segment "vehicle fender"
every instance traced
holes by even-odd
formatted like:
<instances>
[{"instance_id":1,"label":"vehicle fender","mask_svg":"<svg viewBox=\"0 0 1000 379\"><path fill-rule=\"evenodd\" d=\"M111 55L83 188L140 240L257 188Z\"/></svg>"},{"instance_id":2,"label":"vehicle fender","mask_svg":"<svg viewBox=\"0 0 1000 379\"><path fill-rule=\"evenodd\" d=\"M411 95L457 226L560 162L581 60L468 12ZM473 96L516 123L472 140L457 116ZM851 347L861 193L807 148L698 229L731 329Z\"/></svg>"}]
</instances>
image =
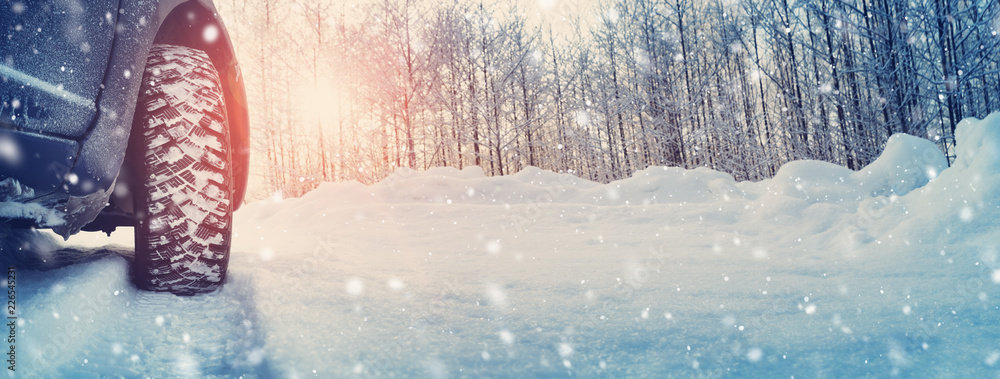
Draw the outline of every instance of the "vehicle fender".
<instances>
[{"instance_id":1,"label":"vehicle fender","mask_svg":"<svg viewBox=\"0 0 1000 379\"><path fill-rule=\"evenodd\" d=\"M193 0L186 1L168 0L157 2L130 0L123 0L118 15L114 45L102 90L97 99L98 114L82 143L75 164L64 180L63 189L70 197L81 197L110 189L120 171L131 132L136 100L141 83L133 75L141 78L150 46L155 43L174 44L204 50L213 61L223 83L229 123L234 175L234 210L240 206L245 193L248 176L249 156L249 130L245 91L241 73L226 30L212 4ZM207 39L206 28L215 28L218 34L215 38Z\"/></svg>"}]
</instances>

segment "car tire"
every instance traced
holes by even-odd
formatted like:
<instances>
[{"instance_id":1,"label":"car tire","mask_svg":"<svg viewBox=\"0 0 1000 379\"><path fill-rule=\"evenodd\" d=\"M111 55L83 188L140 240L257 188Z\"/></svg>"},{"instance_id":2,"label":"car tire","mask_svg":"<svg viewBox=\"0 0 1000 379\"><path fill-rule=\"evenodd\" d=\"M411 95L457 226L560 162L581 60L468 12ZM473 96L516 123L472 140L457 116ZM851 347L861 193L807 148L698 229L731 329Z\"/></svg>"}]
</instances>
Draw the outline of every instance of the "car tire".
<instances>
[{"instance_id":1,"label":"car tire","mask_svg":"<svg viewBox=\"0 0 1000 379\"><path fill-rule=\"evenodd\" d=\"M230 248L233 205L233 182L230 145L224 97L218 74L205 51L170 45L154 45L150 50L137 104L130 144L132 163L134 211L137 219L135 238L135 257L132 267L132 279L140 289L166 292L186 296L213 291L222 285L226 278Z\"/></svg>"}]
</instances>

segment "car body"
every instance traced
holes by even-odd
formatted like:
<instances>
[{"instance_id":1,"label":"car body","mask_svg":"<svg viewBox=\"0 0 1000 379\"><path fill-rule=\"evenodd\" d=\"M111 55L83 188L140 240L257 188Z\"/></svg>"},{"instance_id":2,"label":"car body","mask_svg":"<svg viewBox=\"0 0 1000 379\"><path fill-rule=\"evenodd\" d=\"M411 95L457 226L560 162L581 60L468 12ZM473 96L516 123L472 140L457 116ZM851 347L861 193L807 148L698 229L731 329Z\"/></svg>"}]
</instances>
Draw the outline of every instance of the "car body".
<instances>
[{"instance_id":1,"label":"car body","mask_svg":"<svg viewBox=\"0 0 1000 379\"><path fill-rule=\"evenodd\" d=\"M0 9L0 23L6 40L0 46L0 222L22 227L49 228L66 238L81 230L112 232L117 226L134 226L136 220L123 197L128 197L128 178L123 167L135 162L136 157L126 157L138 95L149 50L153 44L179 45L205 51L217 70L224 90L232 157L234 207L239 207L246 190L249 155L249 130L245 92L240 69L228 34L211 1L195 0L144 1L140 0L51 0L6 3L9 9Z\"/></svg>"}]
</instances>

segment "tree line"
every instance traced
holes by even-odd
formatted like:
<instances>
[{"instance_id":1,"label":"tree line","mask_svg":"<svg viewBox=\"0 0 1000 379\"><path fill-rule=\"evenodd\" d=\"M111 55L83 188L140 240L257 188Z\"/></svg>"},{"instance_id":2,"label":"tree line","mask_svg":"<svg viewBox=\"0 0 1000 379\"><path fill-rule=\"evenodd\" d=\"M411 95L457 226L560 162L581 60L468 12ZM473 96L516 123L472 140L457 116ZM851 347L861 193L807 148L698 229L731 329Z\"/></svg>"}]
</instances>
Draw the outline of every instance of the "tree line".
<instances>
[{"instance_id":1,"label":"tree line","mask_svg":"<svg viewBox=\"0 0 1000 379\"><path fill-rule=\"evenodd\" d=\"M356 180L372 184L400 167L479 166L489 175L506 175L531 165L606 183L649 166L709 167L732 174L737 180L759 180L771 176L786 161L815 158L858 169L877 158L891 134L904 133L931 139L949 156L953 155L955 125L963 118L1000 110L1000 2L985 0L607 0L591 6L565 1L547 9L507 2L388 0L361 5L311 1L250 0L219 4L239 53L250 99L255 165L263 194L278 190L295 197L324 181Z\"/></svg>"}]
</instances>

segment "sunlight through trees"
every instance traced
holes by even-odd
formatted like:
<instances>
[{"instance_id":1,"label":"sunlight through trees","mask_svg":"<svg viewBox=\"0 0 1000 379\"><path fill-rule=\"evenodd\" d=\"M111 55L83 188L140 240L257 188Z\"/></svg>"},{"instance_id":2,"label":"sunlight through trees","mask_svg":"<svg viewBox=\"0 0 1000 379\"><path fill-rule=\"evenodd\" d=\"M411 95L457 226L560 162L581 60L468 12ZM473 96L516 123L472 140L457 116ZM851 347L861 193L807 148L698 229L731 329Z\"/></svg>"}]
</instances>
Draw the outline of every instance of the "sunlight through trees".
<instances>
[{"instance_id":1,"label":"sunlight through trees","mask_svg":"<svg viewBox=\"0 0 1000 379\"><path fill-rule=\"evenodd\" d=\"M251 103L258 187L252 195L263 198L276 190L295 197L325 181L357 180L369 184L393 172L396 167L479 166L489 175L506 175L531 165L606 183L649 166L709 167L732 174L737 180L757 180L771 176L782 163L799 159L825 160L857 170L878 156L890 134L906 133L934 140L946 154L953 154L955 125L964 117L981 117L1000 107L1000 2L965 0L688 0L544 1L525 4L391 0L351 4L341 2L250 0L218 4L240 53Z\"/></svg>"}]
</instances>

